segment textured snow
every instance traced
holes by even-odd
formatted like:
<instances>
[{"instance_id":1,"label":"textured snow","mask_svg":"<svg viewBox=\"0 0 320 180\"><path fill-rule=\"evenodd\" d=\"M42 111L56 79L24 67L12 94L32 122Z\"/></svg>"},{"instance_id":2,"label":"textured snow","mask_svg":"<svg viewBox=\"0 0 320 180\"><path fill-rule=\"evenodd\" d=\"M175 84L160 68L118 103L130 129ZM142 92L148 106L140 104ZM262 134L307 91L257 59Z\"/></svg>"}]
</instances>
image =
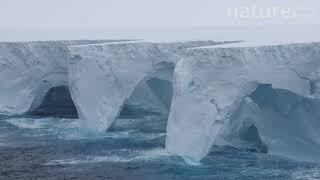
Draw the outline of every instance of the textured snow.
<instances>
[{"instance_id":1,"label":"textured snow","mask_svg":"<svg viewBox=\"0 0 320 180\"><path fill-rule=\"evenodd\" d=\"M245 98L250 99L248 96L255 91L258 86L264 84L271 84L273 89L280 89L289 91L302 97L313 98L319 98L320 43L311 43L309 44L300 44L258 47L228 48L217 48L191 49L186 57L177 63L174 74L174 93L167 128L167 132L166 147L169 152L192 158L195 160L201 160L224 132L228 131L231 116L238 109ZM279 128L275 122L274 129ZM256 122L258 130L260 128ZM284 129L280 129L276 131L281 131Z\"/></svg>"}]
</instances>

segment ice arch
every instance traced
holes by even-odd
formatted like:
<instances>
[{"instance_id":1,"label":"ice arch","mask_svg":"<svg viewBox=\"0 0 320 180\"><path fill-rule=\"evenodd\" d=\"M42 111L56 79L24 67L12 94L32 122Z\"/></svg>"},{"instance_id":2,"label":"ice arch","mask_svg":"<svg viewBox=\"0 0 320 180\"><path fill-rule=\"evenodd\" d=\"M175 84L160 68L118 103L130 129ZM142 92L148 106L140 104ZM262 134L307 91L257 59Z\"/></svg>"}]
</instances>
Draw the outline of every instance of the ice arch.
<instances>
[{"instance_id":1,"label":"ice arch","mask_svg":"<svg viewBox=\"0 0 320 180\"><path fill-rule=\"evenodd\" d=\"M165 132L167 121L169 114L171 103L173 91L172 84L172 77L175 65L173 63L165 62L160 62L151 73L146 76L136 87L128 99L124 103L123 107L120 112L119 116L110 130L117 130L134 129L145 132Z\"/></svg>"},{"instance_id":2,"label":"ice arch","mask_svg":"<svg viewBox=\"0 0 320 180\"><path fill-rule=\"evenodd\" d=\"M87 47L73 47L69 50L75 55L73 60L69 63L69 77L71 93L77 107L79 117L82 121L85 128L92 132L103 132L110 127L120 112L126 99L132 94L136 87L148 74L152 74L153 70L157 68L161 62L175 62L176 60L173 56L169 56L158 48L160 47L150 43L131 43L127 44L119 44L99 45Z\"/></svg>"},{"instance_id":3,"label":"ice arch","mask_svg":"<svg viewBox=\"0 0 320 180\"><path fill-rule=\"evenodd\" d=\"M180 58L182 53L189 47L220 44L227 42L198 41L193 42L169 43L150 43L146 42L126 43L112 43L101 45L77 46L70 46L69 49L74 58L69 64L69 77L70 91L78 111L79 117L82 121L82 127L91 132L96 133L103 132L109 128L119 114L125 102L130 96L140 82L154 72L162 63L171 63L175 64Z\"/></svg>"},{"instance_id":4,"label":"ice arch","mask_svg":"<svg viewBox=\"0 0 320 180\"><path fill-rule=\"evenodd\" d=\"M50 88L60 86L68 86L68 75L67 62L70 58L70 54L66 46L93 43L97 43L108 42L110 41L42 41L40 42L4 42L0 43L0 80L1 84L0 93L0 114L11 115L18 115L23 114L39 106L46 93L48 92Z\"/></svg>"},{"instance_id":5,"label":"ice arch","mask_svg":"<svg viewBox=\"0 0 320 180\"><path fill-rule=\"evenodd\" d=\"M66 63L68 58L68 54L67 50L62 42L27 42L23 43L0 43L0 72L1 84L0 95L0 112L8 115L25 114L31 107L32 104L35 100L38 96L41 100L45 94L51 87L61 85L67 85L67 68Z\"/></svg>"},{"instance_id":6,"label":"ice arch","mask_svg":"<svg viewBox=\"0 0 320 180\"><path fill-rule=\"evenodd\" d=\"M136 109L137 111L142 110L140 115L144 115L143 112L153 112L159 115L163 115L168 114L170 109L172 96L172 78L175 64L170 62L159 62L152 71L152 72L142 79L140 83L139 82L130 96L126 101L124 105L129 107L123 107L119 117L139 117L139 112L134 113L132 110Z\"/></svg>"},{"instance_id":7,"label":"ice arch","mask_svg":"<svg viewBox=\"0 0 320 180\"><path fill-rule=\"evenodd\" d=\"M317 42L308 44L300 44L245 48L218 48L196 49L190 50L186 58L178 62L174 74L174 93L167 128L166 148L169 152L180 155L189 157L197 161L205 157L212 145L219 142L218 141L223 134L230 126L230 118L239 108L245 99L248 103L254 105L249 96L252 93L262 84L271 84L273 89L282 89L306 98L318 98L319 94L320 46Z\"/></svg>"},{"instance_id":8,"label":"ice arch","mask_svg":"<svg viewBox=\"0 0 320 180\"><path fill-rule=\"evenodd\" d=\"M255 113L256 117L255 124L259 130L262 139L268 147L270 153L290 157L294 159L310 161L320 161L320 139L319 141L320 133L320 112L319 114L320 103L319 99L306 98L286 90L277 89L273 89L271 85L261 85L249 96L256 105Z\"/></svg>"}]
</instances>

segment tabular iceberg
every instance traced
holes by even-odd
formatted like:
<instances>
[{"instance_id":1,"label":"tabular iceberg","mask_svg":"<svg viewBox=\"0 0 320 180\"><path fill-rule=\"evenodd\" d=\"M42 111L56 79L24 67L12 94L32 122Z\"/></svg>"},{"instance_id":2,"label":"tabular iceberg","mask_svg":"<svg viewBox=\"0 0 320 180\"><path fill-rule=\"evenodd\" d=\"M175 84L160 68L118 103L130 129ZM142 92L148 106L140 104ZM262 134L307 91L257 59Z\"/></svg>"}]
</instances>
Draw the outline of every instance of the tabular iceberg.
<instances>
[{"instance_id":1,"label":"tabular iceberg","mask_svg":"<svg viewBox=\"0 0 320 180\"><path fill-rule=\"evenodd\" d=\"M166 150L171 153L188 157L198 162L206 156L214 145L228 145L252 151L273 153L304 160L320 160L320 114L318 110L320 106L320 43L315 43L252 47L202 47L230 43L230 42L201 41L172 43L93 41L57 41L48 42L0 43L0 78L2 85L0 89L0 115L19 115L32 112L42 107L42 103L48 99L67 106L71 106L67 99L72 102L73 109L67 113L76 110L83 128L91 133L102 133L110 128L122 112L123 116L133 113L123 107L133 107L141 112L158 112L162 119L168 119L167 127Z\"/></svg>"},{"instance_id":2,"label":"tabular iceberg","mask_svg":"<svg viewBox=\"0 0 320 180\"><path fill-rule=\"evenodd\" d=\"M190 50L184 59L178 62L174 72L174 93L167 128L166 148L169 152L189 157L197 161L203 158L214 144L231 143L235 146L243 144L240 140L249 141L256 141L256 147L261 148L265 152L265 144L260 140L274 140L266 142L270 153L301 157L301 153L309 159L316 153L319 157L320 122L310 117L315 114L319 117L315 107L320 107L317 100L319 96L320 64L320 43L311 43L309 44L300 44L258 47L226 48L195 48ZM287 122L287 126L283 126L283 121L293 112L298 113L299 109L294 109L303 101L311 107L309 114ZM267 101L277 101L281 110L266 117L267 112L272 110L266 110L263 105L267 104L263 98L275 98ZM300 151L302 145L310 145L313 153ZM262 93L269 84L269 95ZM261 137L244 138L249 134ZM238 138L232 140L231 133ZM294 126L296 131L290 130ZM245 113L239 113L240 109ZM307 114L305 109L303 115ZM294 125L290 123L299 123Z\"/></svg>"}]
</instances>

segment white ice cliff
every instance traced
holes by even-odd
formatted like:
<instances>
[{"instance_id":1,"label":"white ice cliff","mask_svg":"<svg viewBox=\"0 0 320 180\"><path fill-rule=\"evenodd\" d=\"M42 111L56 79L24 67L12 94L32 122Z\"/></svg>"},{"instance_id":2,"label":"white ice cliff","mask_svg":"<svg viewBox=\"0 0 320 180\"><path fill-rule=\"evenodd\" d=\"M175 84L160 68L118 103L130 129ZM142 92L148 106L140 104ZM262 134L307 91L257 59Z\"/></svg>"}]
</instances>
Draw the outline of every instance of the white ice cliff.
<instances>
[{"instance_id":1,"label":"white ice cliff","mask_svg":"<svg viewBox=\"0 0 320 180\"><path fill-rule=\"evenodd\" d=\"M209 151L214 144L229 143L237 143L231 145L238 146L243 145L240 138L241 131L248 131L252 134L260 135L267 145L270 152L299 158L302 154L311 159L314 154L320 155L320 125L318 113L315 107L320 107L316 99L319 97L320 63L320 43L311 43L309 44L300 44L258 47L224 48L199 48L191 49L184 59L178 62L174 72L174 90L167 130L166 148L169 152L191 158L195 160L201 160ZM269 89L277 95L271 95L263 94L263 90L257 91L265 85L270 85ZM302 104L306 101L310 109L301 110ZM227 141L231 134L237 136L238 140ZM263 105L275 101L275 106L269 105L269 110ZM299 110L305 115L295 116L291 113L298 114ZM238 112L238 117L233 116L238 110L245 113ZM240 130L241 126L246 127L248 130ZM310 151L300 149L307 146ZM257 143L260 143L260 138L256 138ZM265 99L266 102L258 99Z\"/></svg>"}]
</instances>

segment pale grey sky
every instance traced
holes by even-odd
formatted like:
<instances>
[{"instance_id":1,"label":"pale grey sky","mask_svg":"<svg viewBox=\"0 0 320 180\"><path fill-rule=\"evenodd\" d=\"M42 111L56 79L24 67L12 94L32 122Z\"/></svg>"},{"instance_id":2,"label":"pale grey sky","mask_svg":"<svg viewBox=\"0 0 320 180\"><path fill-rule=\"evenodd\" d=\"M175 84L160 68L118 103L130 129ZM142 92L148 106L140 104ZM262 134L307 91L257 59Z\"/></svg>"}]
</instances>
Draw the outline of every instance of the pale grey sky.
<instances>
[{"instance_id":1,"label":"pale grey sky","mask_svg":"<svg viewBox=\"0 0 320 180\"><path fill-rule=\"evenodd\" d=\"M318 13L320 9L320 5L319 0L264 0L266 1L258 0L0 0L0 28L40 27L47 28L76 28L80 27L91 28L99 28L103 27L111 28L134 27L183 27L206 26L231 25L236 22L244 24L249 22L246 20L241 20L228 17L227 9L233 7L250 6L255 5L259 7L272 7L276 6L283 7L289 7L310 8L313 15L303 18L296 18L290 21L279 17L263 23L319 23L320 19ZM258 19L252 23L259 23Z\"/></svg>"},{"instance_id":2,"label":"pale grey sky","mask_svg":"<svg viewBox=\"0 0 320 180\"><path fill-rule=\"evenodd\" d=\"M117 29L112 31L114 33L132 29L144 29L149 28L153 29L166 28L190 28L228 26L268 26L276 24L320 24L320 0L224 0L0 0L0 32L7 32L4 34L0 35L0 39L9 39L13 36L19 36L24 37L23 33L34 30L38 31L39 35L51 31L55 31L60 33L66 30L72 31L76 29L86 32L82 29L89 29L93 31L97 31L103 29ZM263 8L281 7L282 8L302 8L310 10L309 14L304 16L287 19L279 16L267 19L255 18L238 18L228 15L228 8L250 7L255 6ZM36 33L32 35L37 37Z\"/></svg>"}]
</instances>

